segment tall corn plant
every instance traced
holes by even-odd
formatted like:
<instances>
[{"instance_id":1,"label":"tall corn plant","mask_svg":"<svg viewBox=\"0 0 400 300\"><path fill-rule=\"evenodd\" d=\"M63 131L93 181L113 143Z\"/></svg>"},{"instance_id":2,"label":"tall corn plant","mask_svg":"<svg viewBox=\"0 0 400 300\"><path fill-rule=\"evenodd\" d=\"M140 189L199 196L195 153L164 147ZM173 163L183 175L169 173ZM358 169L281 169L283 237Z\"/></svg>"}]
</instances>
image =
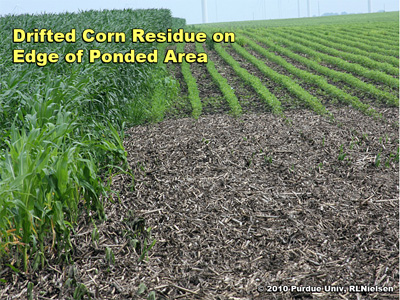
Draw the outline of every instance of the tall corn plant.
<instances>
[{"instance_id":1,"label":"tall corn plant","mask_svg":"<svg viewBox=\"0 0 400 300\"><path fill-rule=\"evenodd\" d=\"M0 216L4 216L0 220L1 251L5 253L13 249L12 245L16 246L17 261L22 263L24 271L28 269L28 256L34 256L34 268L44 264L45 240L50 239L52 244L48 248L55 251L60 255L67 255L71 248L70 239L70 231L76 221L79 201L83 199L86 207L97 212L100 216L104 216L103 207L99 196L106 191L97 176L97 162L88 158L84 150L91 147L87 142L74 142L71 136L77 124L69 121L68 114L59 112L56 124L48 123L40 128L33 128L27 133L25 129L19 130L13 126L11 130L10 140L6 141L8 147L4 154L4 160L0 161Z\"/></svg>"},{"instance_id":2,"label":"tall corn plant","mask_svg":"<svg viewBox=\"0 0 400 300\"><path fill-rule=\"evenodd\" d=\"M104 218L103 202L109 189L103 175L114 170L125 171L126 153L122 144L124 122L135 124L150 119L153 95L152 90L153 66L142 64L88 64L86 60L81 64L68 64L61 62L41 68L29 64L13 65L10 54L14 48L35 49L40 52L56 52L62 55L80 49L96 48L104 52L124 52L131 48L131 44L101 43L86 44L79 40L74 44L65 43L13 44L11 40L11 28L23 28L29 31L33 28L50 28L54 31L68 32L73 27L80 33L90 25L96 32L121 31L136 27L155 32L171 27L171 13L166 10L125 10L121 11L90 11L77 14L67 13L58 15L22 16L6 16L0 18L0 37L3 41L0 45L0 266L13 258L16 263L9 266L21 268L25 271L44 266L46 253L51 251L67 261L71 250L70 236L81 206L92 212L100 218ZM150 52L153 46L149 44L139 44L135 49L139 52ZM129 30L126 35L129 42L131 34Z\"/></svg>"}]
</instances>

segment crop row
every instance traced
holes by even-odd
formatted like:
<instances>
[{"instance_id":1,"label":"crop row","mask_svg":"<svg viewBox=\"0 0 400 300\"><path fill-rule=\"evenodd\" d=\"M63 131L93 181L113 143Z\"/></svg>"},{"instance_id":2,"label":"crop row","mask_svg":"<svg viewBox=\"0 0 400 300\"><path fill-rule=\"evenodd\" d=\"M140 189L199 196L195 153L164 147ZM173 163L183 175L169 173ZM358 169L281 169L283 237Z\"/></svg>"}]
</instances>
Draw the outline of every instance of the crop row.
<instances>
[{"instance_id":1,"label":"crop row","mask_svg":"<svg viewBox=\"0 0 400 300\"><path fill-rule=\"evenodd\" d=\"M326 30L345 33L346 32L349 34L353 34L357 35L359 32L362 37L371 36L393 36L393 30L395 27L398 20L393 19L388 22L374 22L369 26L366 24L362 24L340 25L334 25L316 26L315 28L317 31ZM311 29L311 26L306 28Z\"/></svg>"},{"instance_id":2,"label":"crop row","mask_svg":"<svg viewBox=\"0 0 400 300\"><path fill-rule=\"evenodd\" d=\"M163 62L164 58L164 54L166 50L168 43L158 43L158 53L157 68L160 72L153 72L151 80L148 82L152 85L151 105L146 121L155 122L159 122L163 120L165 113L169 108L172 104L179 92L179 85L178 81L174 80L169 76L165 76L168 72L166 66ZM184 20L179 19L173 23L181 24ZM137 117L134 119L143 119L138 117Z\"/></svg>"},{"instance_id":3,"label":"crop row","mask_svg":"<svg viewBox=\"0 0 400 300\"><path fill-rule=\"evenodd\" d=\"M341 81L355 88L360 90L371 94L379 100L383 101L389 104L398 106L398 98L390 93L381 90L370 84L364 82L348 73L343 73L329 68L321 65L317 62L307 58L295 53L290 50L291 47L287 48L280 46L269 39L263 38L259 35L252 33L248 31L244 32L242 30L242 34L245 34L251 37L255 40L262 43L268 47L273 51L275 51L292 59L299 62L305 66L318 72L336 81ZM292 47L298 49L297 45L294 42ZM292 46L292 43L287 42L286 45ZM302 47L301 50L308 51L305 47Z\"/></svg>"},{"instance_id":4,"label":"crop row","mask_svg":"<svg viewBox=\"0 0 400 300\"><path fill-rule=\"evenodd\" d=\"M324 57L323 59L330 62L340 63L339 58L350 61L352 62L361 64L357 71L359 72L363 72L369 68L381 71L391 75L398 75L399 69L394 67L387 63L383 63L377 62L362 55L358 55L337 50L330 47L338 44L335 44L320 38L314 37L311 35L296 33L296 34L291 31L274 31L273 33L305 46L311 49L331 55L335 57L334 59ZM382 77L383 73L380 76L377 72L376 78ZM322 44L329 45L329 47L324 45ZM362 73L357 73L362 76ZM389 82L391 78L386 81ZM353 70L357 70L354 67ZM398 80L397 83L398 86Z\"/></svg>"},{"instance_id":5,"label":"crop row","mask_svg":"<svg viewBox=\"0 0 400 300\"><path fill-rule=\"evenodd\" d=\"M355 45L355 46L366 50L373 49L374 52L381 53L386 53L390 55L397 56L399 55L398 50L399 50L398 41L390 43L389 41L383 42L381 38L375 38L352 32L341 31L340 29L336 30L332 30L328 32L325 30L312 30L308 28L304 30L310 33L311 32L322 34L327 38L331 39L331 37L339 38L346 42L346 44L351 45Z\"/></svg>"},{"instance_id":6,"label":"crop row","mask_svg":"<svg viewBox=\"0 0 400 300\"><path fill-rule=\"evenodd\" d=\"M376 34L386 35L391 32L396 31L398 32L398 28L397 30L396 27L393 27L394 21L398 22L398 13L395 14L391 16L395 16L395 18L391 18L392 22L388 22L388 15L387 13L384 17L385 21L381 20L380 22L368 22L363 24L361 23L354 23L349 26L340 26L340 27L348 29L358 29L372 32Z\"/></svg>"},{"instance_id":7,"label":"crop row","mask_svg":"<svg viewBox=\"0 0 400 300\"><path fill-rule=\"evenodd\" d=\"M188 97L192 107L192 114L194 118L198 118L201 114L202 110L202 104L200 99L199 92L197 85L196 80L193 76L190 69L190 64L185 61L183 61L181 65L181 71L188 88ZM179 54L180 53L184 52L184 48L185 44L180 42L177 46L176 50Z\"/></svg>"},{"instance_id":8,"label":"crop row","mask_svg":"<svg viewBox=\"0 0 400 300\"><path fill-rule=\"evenodd\" d=\"M361 101L357 96L368 94L374 99L393 106L399 106L398 93L399 83L398 78L399 66L398 52L398 39L395 35L396 30L392 30L395 19L393 14L393 22L382 21L365 24L334 25L281 27L250 26L243 30L236 26L237 41L229 47L250 62L268 78L287 90L308 106L316 100L325 109L317 97L312 96L304 85L300 85L285 72L277 72L273 66L264 64L262 59L259 60L246 51L250 48L265 57L270 61L297 77L302 81L315 86L325 93L370 115L379 116L381 115L369 105ZM214 50L231 66L235 65L233 57L228 58L217 45ZM243 78L248 75L240 74L240 65L237 61L235 72L248 83L250 79ZM381 43L382 39L374 38L382 34L390 40L387 44ZM355 33L364 28L368 28L368 35ZM213 31L227 31L227 28L212 28ZM294 60L300 64L293 63Z\"/></svg>"},{"instance_id":9,"label":"crop row","mask_svg":"<svg viewBox=\"0 0 400 300\"><path fill-rule=\"evenodd\" d=\"M307 71L301 70L285 60L285 59L261 46L249 39L242 35L237 38L237 42L248 46L271 61L283 67L289 72L293 74L305 82L315 85L338 99L342 102L350 105L366 113L371 115L375 115L377 113L368 105L363 103L356 97L350 95L333 85L328 83L325 79L320 76L312 74ZM277 51L276 47L274 50Z\"/></svg>"},{"instance_id":10,"label":"crop row","mask_svg":"<svg viewBox=\"0 0 400 300\"><path fill-rule=\"evenodd\" d=\"M398 106L398 99L395 95L379 89L373 85L365 82L350 74L333 70L318 63L321 58L326 56L332 59L336 59L354 67L355 64L350 64L340 59L310 49L305 46L298 45L289 40L272 34L279 30L273 29L269 39L261 38L266 32L253 30L242 31L237 29L237 42L231 44L232 49L254 65L268 78L287 90L316 112L322 114L329 113L319 99L312 95L288 76L281 74L265 64L247 51L241 46L248 46L271 61L280 66L303 81L316 86L340 101L358 109L369 115L380 116L377 112L368 105L362 102L355 96L349 94L328 81L319 75L310 73L295 66L273 52L277 52L299 62L305 66L312 69L325 76L332 78L334 82L340 81L361 91L371 94L375 98L391 105ZM281 112L280 102L262 83L258 77L251 74L245 69L219 44L214 43L213 47L222 59L233 68L239 77L252 87L273 110ZM236 96L226 80L217 71L213 62L209 60L207 67L209 73L224 95L232 110L234 106L240 107ZM361 66L355 65L370 72L376 77L384 75L394 81L394 78L380 72L372 71ZM293 52L289 49L294 49L307 54L317 60L316 61ZM268 50L245 36L250 37L256 41L265 44ZM203 51L201 44L196 44L196 50L199 52ZM282 47L277 43L281 43L290 47ZM281 35L288 34L284 31Z\"/></svg>"},{"instance_id":11,"label":"crop row","mask_svg":"<svg viewBox=\"0 0 400 300\"><path fill-rule=\"evenodd\" d=\"M325 114L328 112L324 106L318 99L307 92L305 90L289 77L281 74L275 71L266 65L255 57L249 53L242 47L237 43L233 43L232 46L234 50L249 61L254 65L264 74L270 79L288 90L292 94L298 97L302 101L309 107L319 114Z\"/></svg>"},{"instance_id":12,"label":"crop row","mask_svg":"<svg viewBox=\"0 0 400 300\"><path fill-rule=\"evenodd\" d=\"M355 41L345 37L335 37L334 34L329 34L329 39L327 39L327 36L322 33L314 32L303 30L298 30L298 31L306 34L309 39L311 35L319 39L311 39L326 46L333 47L347 52L365 56L377 61L386 62L398 68L399 64L399 60L394 56L398 55L398 50L385 50L380 47L369 45L371 44L365 44L359 41Z\"/></svg>"},{"instance_id":13,"label":"crop row","mask_svg":"<svg viewBox=\"0 0 400 300\"><path fill-rule=\"evenodd\" d=\"M240 105L232 87L228 84L227 79L220 74L216 69L213 61L209 60L206 66L209 73L213 80L218 86L223 95L231 109L232 115L238 115L243 111ZM204 49L201 43L196 43L196 51L199 53L204 52Z\"/></svg>"},{"instance_id":14,"label":"crop row","mask_svg":"<svg viewBox=\"0 0 400 300\"><path fill-rule=\"evenodd\" d=\"M384 73L375 70L371 70L360 65L348 62L342 59L319 52L307 47L300 44L303 40L301 39L288 39L283 37L270 34L268 35L262 32L261 31L261 36L267 36L271 39L279 43L287 46L291 50L297 51L319 60L324 61L328 63L336 66L346 71L351 72L364 77L372 80L379 83L380 82L386 84L391 87L398 89L399 87L399 83L398 79L396 79Z\"/></svg>"},{"instance_id":15,"label":"crop row","mask_svg":"<svg viewBox=\"0 0 400 300\"><path fill-rule=\"evenodd\" d=\"M261 81L258 77L251 74L246 70L240 66L240 65L235 59L231 57L221 45L216 43L214 47L216 52L220 55L227 64L231 66L241 79L254 88L257 93L265 102L271 109L273 113L277 114L282 115L282 109L280 101L263 85Z\"/></svg>"},{"instance_id":16,"label":"crop row","mask_svg":"<svg viewBox=\"0 0 400 300\"><path fill-rule=\"evenodd\" d=\"M386 30L382 28L381 30L378 29L373 27L369 28L362 27L354 28L353 27L347 28L343 27L339 30L346 32L351 35L361 36L375 41L376 40L382 42L382 37L384 37L385 41L387 41L395 44L397 40L398 42L399 36L398 31L396 32Z\"/></svg>"}]
</instances>

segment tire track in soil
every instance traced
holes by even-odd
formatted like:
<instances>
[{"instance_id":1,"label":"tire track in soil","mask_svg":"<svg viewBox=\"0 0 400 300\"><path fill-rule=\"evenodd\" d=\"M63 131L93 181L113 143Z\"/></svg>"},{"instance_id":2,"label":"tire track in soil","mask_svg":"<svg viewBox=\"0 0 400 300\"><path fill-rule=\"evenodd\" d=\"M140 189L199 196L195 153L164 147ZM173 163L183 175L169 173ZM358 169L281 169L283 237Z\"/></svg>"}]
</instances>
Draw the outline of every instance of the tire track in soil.
<instances>
[{"instance_id":1,"label":"tire track in soil","mask_svg":"<svg viewBox=\"0 0 400 300\"><path fill-rule=\"evenodd\" d=\"M202 102L202 115L224 113L231 111L228 104L219 88L213 81L211 77L208 72L207 68L204 64L198 63L194 63L190 64L191 70L193 76L196 80L199 92L200 98ZM195 44L187 43L185 49L186 53L197 53L195 48Z\"/></svg>"},{"instance_id":2,"label":"tire track in soil","mask_svg":"<svg viewBox=\"0 0 400 300\"><path fill-rule=\"evenodd\" d=\"M257 113L270 111L269 107L267 106L254 90L251 86L246 84L236 73L218 54L215 50L209 50L203 43L203 47L208 56L209 59L213 61L217 70L222 76L226 78L228 83L234 90L236 96L242 108L243 113Z\"/></svg>"}]
</instances>

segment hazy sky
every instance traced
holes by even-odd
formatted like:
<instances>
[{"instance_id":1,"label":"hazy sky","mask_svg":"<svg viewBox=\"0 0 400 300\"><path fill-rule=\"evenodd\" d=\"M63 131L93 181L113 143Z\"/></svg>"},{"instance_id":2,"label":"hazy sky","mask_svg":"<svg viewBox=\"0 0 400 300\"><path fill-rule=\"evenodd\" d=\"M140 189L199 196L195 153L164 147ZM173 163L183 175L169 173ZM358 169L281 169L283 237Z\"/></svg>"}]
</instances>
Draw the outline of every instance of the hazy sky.
<instances>
[{"instance_id":1,"label":"hazy sky","mask_svg":"<svg viewBox=\"0 0 400 300\"><path fill-rule=\"evenodd\" d=\"M197 24L202 22L202 11L201 0L150 0L146 1L132 0L93 0L85 1L79 0L57 1L43 0L39 1L19 0L14 0L10 1L0 0L0 15L9 14L33 13L48 12L71 12L80 10L97 9L148 8L170 8L174 17L186 18L188 24ZM217 22L269 19L286 18L294 18L298 17L298 1L300 4L300 17L307 17L307 0L248 0L244 1L234 0L207 0L208 22ZM310 0L311 6L311 15L316 15L329 12L334 13L339 13L343 12L352 13L364 13L368 12L368 0ZM372 12L376 12L380 10L393 11L399 11L399 0L372 0Z\"/></svg>"}]
</instances>

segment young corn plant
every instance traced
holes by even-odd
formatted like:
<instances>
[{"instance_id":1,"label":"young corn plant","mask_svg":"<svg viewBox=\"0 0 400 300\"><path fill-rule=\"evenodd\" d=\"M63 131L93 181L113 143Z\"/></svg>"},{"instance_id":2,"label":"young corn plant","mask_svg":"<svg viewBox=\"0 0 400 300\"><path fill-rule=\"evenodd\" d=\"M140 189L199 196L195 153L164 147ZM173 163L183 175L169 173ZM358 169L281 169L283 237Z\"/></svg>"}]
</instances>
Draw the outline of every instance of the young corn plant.
<instances>
[{"instance_id":1,"label":"young corn plant","mask_svg":"<svg viewBox=\"0 0 400 300\"><path fill-rule=\"evenodd\" d=\"M339 161L344 161L344 160L347 155L348 154L344 152L343 145L342 146L341 144L339 153L338 158Z\"/></svg>"},{"instance_id":2,"label":"young corn plant","mask_svg":"<svg viewBox=\"0 0 400 300\"><path fill-rule=\"evenodd\" d=\"M209 60L206 66L209 73L213 80L218 86L231 109L232 114L236 116L241 114L242 109L232 87L228 84L227 79L220 74L216 69L213 61ZM204 51L201 43L196 43L196 51L199 53ZM214 50L214 43L212 43L213 47Z\"/></svg>"},{"instance_id":3,"label":"young corn plant","mask_svg":"<svg viewBox=\"0 0 400 300\"><path fill-rule=\"evenodd\" d=\"M280 50L288 54L292 52L271 42L266 39L262 39L250 33L246 33L250 36L270 46L271 50L268 50L242 35L237 38L237 41L241 41L260 54L264 56L269 60L283 67L292 74L294 74L302 80L306 82L317 86L340 101L346 104L350 104L351 106L360 110L366 114L376 116L380 116L377 112L368 105L363 103L356 97L352 96L338 88L334 85L329 83L322 77L296 67L280 56L271 51L275 51ZM296 54L292 53L294 55L299 59L303 61L307 61L307 59ZM319 64L315 64L316 68L318 65ZM243 33L245 32L241 31L239 32Z\"/></svg>"},{"instance_id":4,"label":"young corn plant","mask_svg":"<svg viewBox=\"0 0 400 300\"><path fill-rule=\"evenodd\" d=\"M378 168L381 162L381 153L379 152L375 157L374 163L375 167L376 167Z\"/></svg>"},{"instance_id":5,"label":"young corn plant","mask_svg":"<svg viewBox=\"0 0 400 300\"><path fill-rule=\"evenodd\" d=\"M365 82L350 74L344 72L340 72L321 65L317 60L322 54L313 50L281 37L273 36L268 35L268 39L264 37L266 33L262 32L251 30L245 34L247 34L256 40L268 46L271 50L276 51L290 58L295 60L312 69L330 78L335 81L340 81L344 82L348 85L364 92L371 94L379 100L395 106L399 106L399 99L394 95L385 91L380 90L373 85ZM313 58L313 60L302 56L292 51L304 53ZM278 43L286 45L286 47L279 46ZM343 94L341 96L345 101L349 101L343 97Z\"/></svg>"},{"instance_id":6,"label":"young corn plant","mask_svg":"<svg viewBox=\"0 0 400 300\"><path fill-rule=\"evenodd\" d=\"M246 70L242 68L238 62L226 52L220 44L215 44L215 49L218 54L223 58L225 62L231 66L241 79L243 79L247 84L251 85L254 89L266 103L268 107L270 107L273 113L283 116L283 110L282 112L281 102L264 86L259 78L251 74Z\"/></svg>"},{"instance_id":7,"label":"young corn plant","mask_svg":"<svg viewBox=\"0 0 400 300\"><path fill-rule=\"evenodd\" d=\"M193 117L197 119L201 114L202 112L202 104L199 95L199 91L197 86L196 79L193 77L191 72L189 63L185 61L183 61L181 65L181 68L182 74L186 83L188 87L188 96L192 106L192 113ZM177 52L184 52L184 48L185 44L183 43L179 43L176 48Z\"/></svg>"},{"instance_id":8,"label":"young corn plant","mask_svg":"<svg viewBox=\"0 0 400 300\"><path fill-rule=\"evenodd\" d=\"M233 49L242 56L248 60L253 64L264 74L269 78L275 82L286 88L289 92L296 96L301 100L308 106L316 112L320 114L330 114L326 109L324 105L315 97L314 97L302 88L289 77L284 75L282 75L267 66L262 62L245 50L244 48L237 44L232 44Z\"/></svg>"}]
</instances>

